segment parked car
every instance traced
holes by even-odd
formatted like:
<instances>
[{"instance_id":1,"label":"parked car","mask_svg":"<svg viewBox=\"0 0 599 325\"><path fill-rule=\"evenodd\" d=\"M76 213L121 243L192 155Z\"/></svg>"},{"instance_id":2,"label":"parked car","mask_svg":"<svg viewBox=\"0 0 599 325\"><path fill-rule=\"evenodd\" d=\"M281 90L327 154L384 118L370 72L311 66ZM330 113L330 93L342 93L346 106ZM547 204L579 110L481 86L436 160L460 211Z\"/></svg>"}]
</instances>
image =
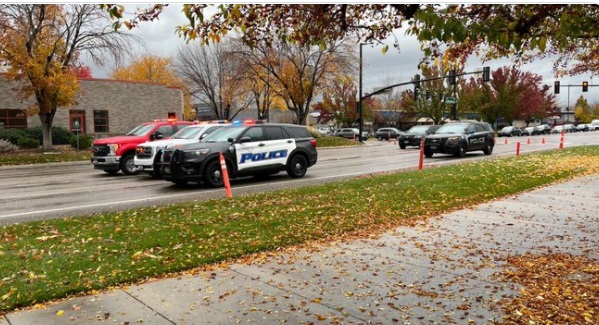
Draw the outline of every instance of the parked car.
<instances>
[{"instance_id":1,"label":"parked car","mask_svg":"<svg viewBox=\"0 0 599 325\"><path fill-rule=\"evenodd\" d=\"M396 128L379 128L375 133L375 139L376 137L378 141L386 140L390 140L392 138L396 138L394 139L400 138L398 137L406 132L401 131Z\"/></svg>"},{"instance_id":2,"label":"parked car","mask_svg":"<svg viewBox=\"0 0 599 325\"><path fill-rule=\"evenodd\" d=\"M411 128L404 134L399 137L398 141L400 149L404 149L408 146L415 146L420 148L421 139L428 135L434 134L437 129L439 129L440 125L416 125Z\"/></svg>"},{"instance_id":3,"label":"parked car","mask_svg":"<svg viewBox=\"0 0 599 325\"><path fill-rule=\"evenodd\" d=\"M499 137L504 136L510 137L515 136L521 136L521 130L519 127L513 126L507 126L498 131L498 135Z\"/></svg>"},{"instance_id":4,"label":"parked car","mask_svg":"<svg viewBox=\"0 0 599 325\"><path fill-rule=\"evenodd\" d=\"M522 136L530 136L538 134L536 133L535 132L535 127L527 127L523 129L521 133Z\"/></svg>"},{"instance_id":5,"label":"parked car","mask_svg":"<svg viewBox=\"0 0 599 325\"><path fill-rule=\"evenodd\" d=\"M350 139L354 139L359 140L358 137L359 132L358 128L341 128L336 131L334 135L345 138ZM369 136L368 132L363 130L362 133L362 140L367 140Z\"/></svg>"},{"instance_id":6,"label":"parked car","mask_svg":"<svg viewBox=\"0 0 599 325\"><path fill-rule=\"evenodd\" d=\"M551 134L558 134L562 132L564 128L564 126L562 125L558 125L554 126L551 130Z\"/></svg>"},{"instance_id":7,"label":"parked car","mask_svg":"<svg viewBox=\"0 0 599 325\"><path fill-rule=\"evenodd\" d=\"M172 145L179 145L191 143L196 143L214 131L225 125L230 124L224 121L214 121L210 123L206 123L202 122L201 124L191 125L181 129L172 135L171 138L142 143L138 145L136 149L136 154L134 158L134 164L140 172L142 171L156 178L160 178L159 171L153 168L157 154L161 150Z\"/></svg>"},{"instance_id":8,"label":"parked car","mask_svg":"<svg viewBox=\"0 0 599 325\"><path fill-rule=\"evenodd\" d=\"M572 124L564 124L563 127L564 132L569 133L575 132L576 129L574 125Z\"/></svg>"},{"instance_id":9,"label":"parked car","mask_svg":"<svg viewBox=\"0 0 599 325\"><path fill-rule=\"evenodd\" d=\"M291 178L300 178L304 176L307 170L317 162L317 142L310 134L305 126L286 124L234 124L223 126L209 135L200 142L186 144L166 148L160 152L156 166L164 179L179 185L183 185L189 182L201 182L210 187L221 187L225 184L221 169L220 156L225 160L229 178L233 178L245 176L263 176L275 174L285 170Z\"/></svg>"},{"instance_id":10,"label":"parked car","mask_svg":"<svg viewBox=\"0 0 599 325\"><path fill-rule=\"evenodd\" d=\"M442 126L433 134L425 137L424 150L424 155L428 158L432 157L434 153L454 154L457 157L464 157L467 152L481 150L488 156L492 153L495 141L494 137L495 133L488 123L480 122L460 122L456 123L449 123Z\"/></svg>"},{"instance_id":11,"label":"parked car","mask_svg":"<svg viewBox=\"0 0 599 325\"><path fill-rule=\"evenodd\" d=\"M582 124L578 124L576 127L577 132L585 132L589 131L589 128L587 124L581 123Z\"/></svg>"},{"instance_id":12,"label":"parked car","mask_svg":"<svg viewBox=\"0 0 599 325\"><path fill-rule=\"evenodd\" d=\"M536 125L533 135L550 134L552 130L550 126L546 124L542 124L537 126Z\"/></svg>"}]
</instances>

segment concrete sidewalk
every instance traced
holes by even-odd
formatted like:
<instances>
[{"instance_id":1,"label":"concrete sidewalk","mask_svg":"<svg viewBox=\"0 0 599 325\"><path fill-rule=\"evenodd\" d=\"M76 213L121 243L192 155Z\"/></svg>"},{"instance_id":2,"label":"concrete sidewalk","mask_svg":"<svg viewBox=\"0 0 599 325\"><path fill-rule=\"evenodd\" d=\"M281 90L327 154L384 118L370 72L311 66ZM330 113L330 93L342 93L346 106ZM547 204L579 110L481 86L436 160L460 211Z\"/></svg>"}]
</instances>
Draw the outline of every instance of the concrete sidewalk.
<instances>
[{"instance_id":1,"label":"concrete sidewalk","mask_svg":"<svg viewBox=\"0 0 599 325\"><path fill-rule=\"evenodd\" d=\"M599 174L548 187L433 218L414 227L399 227L375 239L367 239L273 256L263 263L251 265L234 264L222 269L151 282L57 303L42 309L10 313L0 320L1 325L42 324L220 324L243 323L271 324L287 322L292 324L315 323L381 324L400 323L484 324L503 318L496 301L519 290L516 285L497 281L492 275L504 269L506 256L527 253L563 252L599 258Z\"/></svg>"}]
</instances>

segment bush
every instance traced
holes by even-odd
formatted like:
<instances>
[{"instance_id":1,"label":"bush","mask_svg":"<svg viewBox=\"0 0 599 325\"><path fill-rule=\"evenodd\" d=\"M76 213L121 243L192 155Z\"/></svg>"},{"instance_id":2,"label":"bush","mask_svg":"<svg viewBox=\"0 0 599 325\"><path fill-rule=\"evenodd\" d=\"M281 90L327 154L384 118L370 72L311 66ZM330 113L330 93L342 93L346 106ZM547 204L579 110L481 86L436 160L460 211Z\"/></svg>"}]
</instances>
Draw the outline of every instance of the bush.
<instances>
[{"instance_id":1,"label":"bush","mask_svg":"<svg viewBox=\"0 0 599 325\"><path fill-rule=\"evenodd\" d=\"M40 143L44 142L43 141L43 135L41 127L34 127L32 128L28 128L23 130L24 132L24 137L25 137L37 140Z\"/></svg>"},{"instance_id":2,"label":"bush","mask_svg":"<svg viewBox=\"0 0 599 325\"><path fill-rule=\"evenodd\" d=\"M79 149L87 149L91 148L93 142L93 138L90 136L85 135L87 136L79 136L79 141L78 146L79 144ZM77 148L77 138L76 136L72 136L70 144L73 148Z\"/></svg>"},{"instance_id":3,"label":"bush","mask_svg":"<svg viewBox=\"0 0 599 325\"><path fill-rule=\"evenodd\" d=\"M62 127L53 127L52 130L53 145L66 145L71 143L73 138L75 137L70 131Z\"/></svg>"},{"instance_id":4,"label":"bush","mask_svg":"<svg viewBox=\"0 0 599 325\"><path fill-rule=\"evenodd\" d=\"M5 139L0 139L0 152L7 152L12 151L17 149L18 147L13 144L9 141Z\"/></svg>"},{"instance_id":5,"label":"bush","mask_svg":"<svg viewBox=\"0 0 599 325\"><path fill-rule=\"evenodd\" d=\"M21 138L25 137L25 130L23 129L10 128L4 129L6 128L0 128L0 139L4 139L13 144L13 145L17 145L18 143L19 138Z\"/></svg>"},{"instance_id":6,"label":"bush","mask_svg":"<svg viewBox=\"0 0 599 325\"><path fill-rule=\"evenodd\" d=\"M21 138L19 138L17 144L19 147L29 149L36 149L40 147L40 141L33 139L25 137Z\"/></svg>"}]
</instances>

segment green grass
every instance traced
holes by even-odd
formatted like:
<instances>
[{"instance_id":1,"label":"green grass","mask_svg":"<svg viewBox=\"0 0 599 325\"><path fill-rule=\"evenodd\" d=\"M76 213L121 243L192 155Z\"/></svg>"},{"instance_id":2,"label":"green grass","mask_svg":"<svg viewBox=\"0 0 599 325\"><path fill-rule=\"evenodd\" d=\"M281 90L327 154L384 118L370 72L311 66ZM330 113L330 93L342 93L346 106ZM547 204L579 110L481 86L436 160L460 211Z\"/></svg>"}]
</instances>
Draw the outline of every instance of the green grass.
<instances>
[{"instance_id":1,"label":"green grass","mask_svg":"<svg viewBox=\"0 0 599 325\"><path fill-rule=\"evenodd\" d=\"M377 175L323 185L230 198L129 210L120 212L3 226L0 233L0 310L6 312L16 308L70 295L95 290L231 259L253 253L320 239L332 240L348 234L369 234L375 228L390 228L413 218L434 215L527 190L576 176L599 172L599 146L562 149L516 157L471 162L416 171Z\"/></svg>"},{"instance_id":2,"label":"green grass","mask_svg":"<svg viewBox=\"0 0 599 325\"><path fill-rule=\"evenodd\" d=\"M340 137L334 136L323 136L317 138L317 148L334 147L350 146L355 145L360 143L358 142L357 142L352 139L348 139Z\"/></svg>"},{"instance_id":3,"label":"green grass","mask_svg":"<svg viewBox=\"0 0 599 325\"><path fill-rule=\"evenodd\" d=\"M0 166L24 165L31 164L38 164L59 162L78 161L89 160L90 156L89 150L71 151L47 153L45 154L39 150L34 150L26 152L16 152L0 153Z\"/></svg>"}]
</instances>

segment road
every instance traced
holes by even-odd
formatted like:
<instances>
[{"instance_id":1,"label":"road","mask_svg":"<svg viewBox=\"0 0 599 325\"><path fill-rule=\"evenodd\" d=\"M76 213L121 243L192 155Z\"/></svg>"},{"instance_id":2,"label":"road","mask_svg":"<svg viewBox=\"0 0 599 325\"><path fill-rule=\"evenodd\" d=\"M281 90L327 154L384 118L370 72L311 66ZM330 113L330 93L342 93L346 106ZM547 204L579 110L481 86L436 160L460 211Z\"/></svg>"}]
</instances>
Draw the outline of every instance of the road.
<instances>
[{"instance_id":1,"label":"road","mask_svg":"<svg viewBox=\"0 0 599 325\"><path fill-rule=\"evenodd\" d=\"M177 202L221 198L225 196L224 189L210 189L193 184L183 187L179 187L167 181L154 179L144 174L129 176L121 175L111 176L93 168L90 163L66 163L58 164L8 167L0 167L0 181L3 185L0 189L0 224L6 224L51 218L82 215L157 205L164 205ZM363 146L320 149L318 163L309 169L305 177L300 179L291 179L283 172L265 179L246 178L232 181L232 191L234 196L318 184L351 178L361 175L388 171L418 168L419 150L415 148L400 150L393 142L370 140ZM471 152L464 158L460 159L447 155L437 154L431 158L425 158L424 167L443 164L460 162L477 159L490 159L501 156L514 156L516 151L516 142L521 141L521 153L558 148L560 135L530 136L531 144L527 144L528 137L506 138L509 143L505 144L505 138L497 138L493 154L487 157L481 152ZM566 134L564 147L599 144L599 132ZM544 137L546 144L540 143Z\"/></svg>"}]
</instances>

